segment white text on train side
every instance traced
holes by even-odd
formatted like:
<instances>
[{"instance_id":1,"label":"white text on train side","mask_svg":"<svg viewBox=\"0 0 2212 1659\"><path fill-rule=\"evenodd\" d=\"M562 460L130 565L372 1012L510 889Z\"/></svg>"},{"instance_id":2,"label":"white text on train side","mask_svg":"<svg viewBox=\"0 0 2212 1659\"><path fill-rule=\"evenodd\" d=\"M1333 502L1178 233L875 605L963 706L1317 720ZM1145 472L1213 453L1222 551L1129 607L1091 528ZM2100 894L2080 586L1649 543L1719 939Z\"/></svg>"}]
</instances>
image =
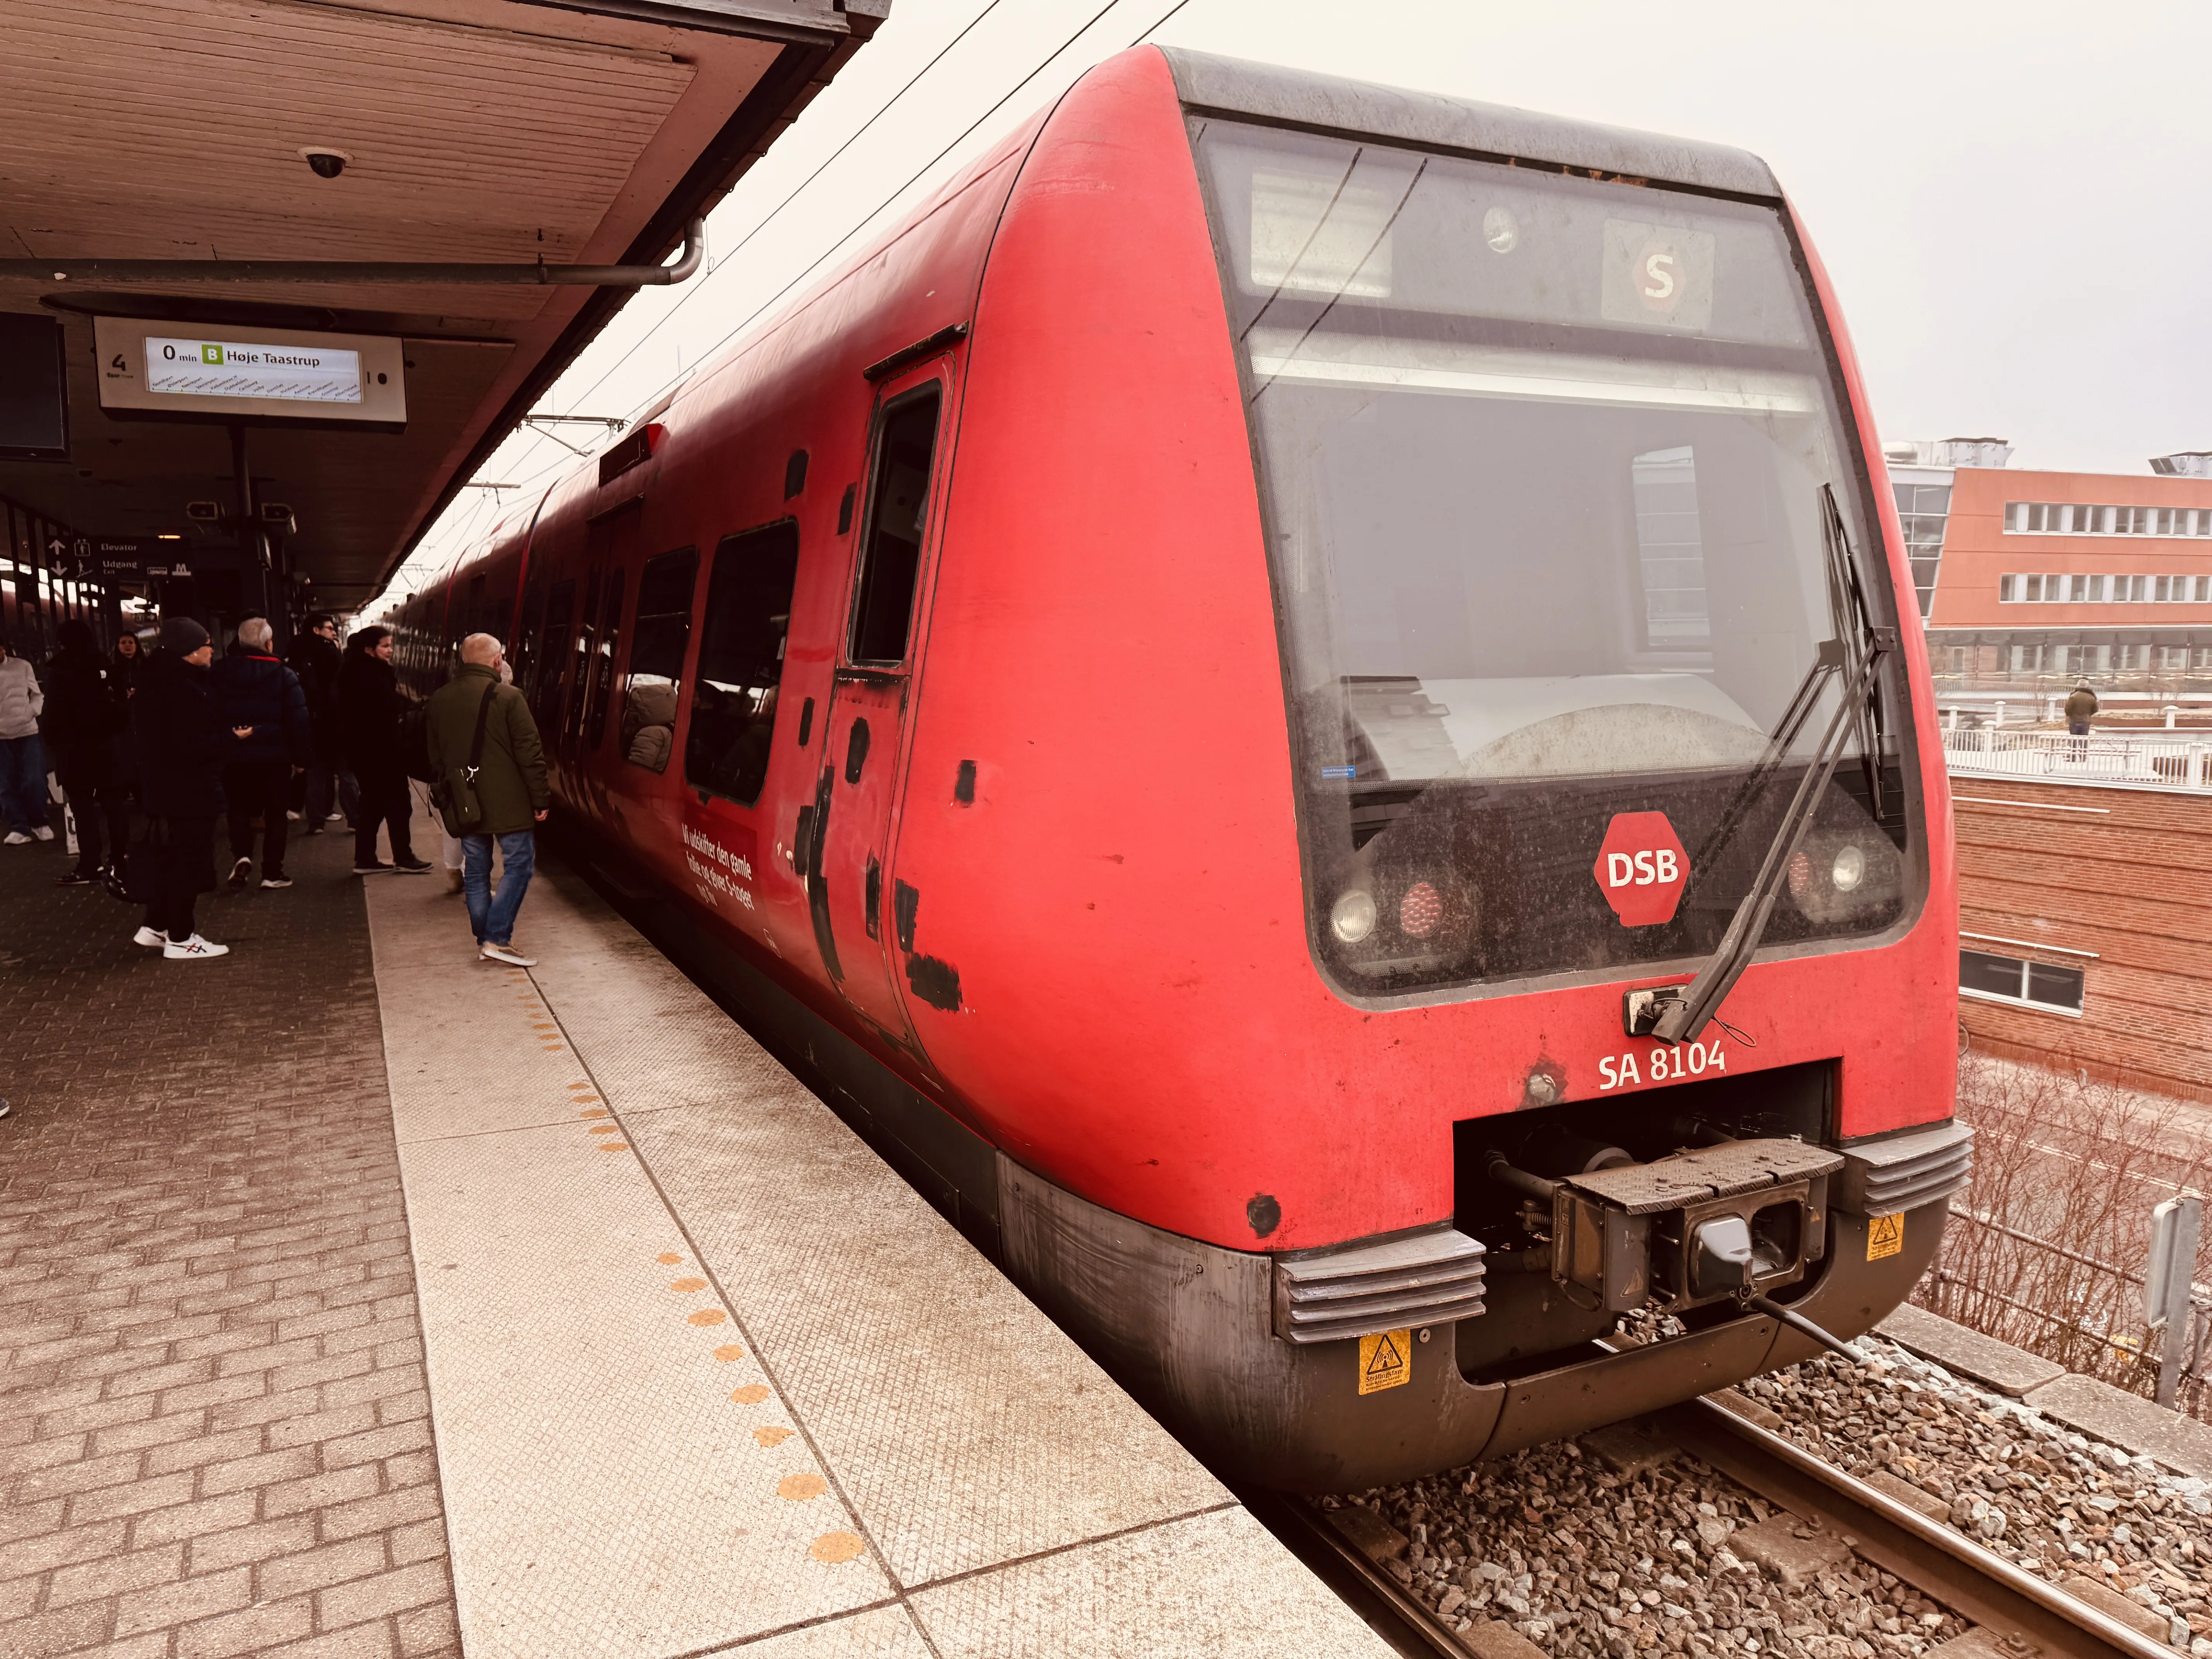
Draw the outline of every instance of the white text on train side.
<instances>
[{"instance_id":1,"label":"white text on train side","mask_svg":"<svg viewBox=\"0 0 2212 1659\"><path fill-rule=\"evenodd\" d=\"M746 885L753 878L750 857L732 852L711 838L686 825L681 830L685 845L685 864L702 897L712 903L722 894L732 897L749 910L754 908L754 900Z\"/></svg>"},{"instance_id":2,"label":"white text on train side","mask_svg":"<svg viewBox=\"0 0 2212 1659\"><path fill-rule=\"evenodd\" d=\"M1676 1046L1656 1045L1641 1057L1635 1052L1600 1058L1601 1093L1646 1083L1669 1082L1727 1070L1720 1038L1715 1038L1710 1044L1697 1042Z\"/></svg>"}]
</instances>

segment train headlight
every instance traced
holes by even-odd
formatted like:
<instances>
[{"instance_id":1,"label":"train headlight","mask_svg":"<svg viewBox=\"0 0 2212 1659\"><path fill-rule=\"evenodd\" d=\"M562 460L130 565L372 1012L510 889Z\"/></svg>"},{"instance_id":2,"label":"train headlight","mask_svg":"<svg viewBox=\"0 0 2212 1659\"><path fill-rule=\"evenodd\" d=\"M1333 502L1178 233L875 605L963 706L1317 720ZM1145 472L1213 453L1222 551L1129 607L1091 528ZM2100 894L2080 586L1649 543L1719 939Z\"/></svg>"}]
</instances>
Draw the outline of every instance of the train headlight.
<instances>
[{"instance_id":1,"label":"train headlight","mask_svg":"<svg viewBox=\"0 0 2212 1659\"><path fill-rule=\"evenodd\" d=\"M1862 848L1856 843L1845 843L1835 854L1830 871L1831 885L1839 893L1850 893L1858 888L1866 873L1866 857Z\"/></svg>"},{"instance_id":2,"label":"train headlight","mask_svg":"<svg viewBox=\"0 0 2212 1659\"><path fill-rule=\"evenodd\" d=\"M1888 839L1872 830L1817 830L1808 834L1802 848L1791 857L1787 874L1789 896L1797 909L1810 921L1823 926L1870 920L1902 896L1905 873L1902 857Z\"/></svg>"},{"instance_id":3,"label":"train headlight","mask_svg":"<svg viewBox=\"0 0 2212 1659\"><path fill-rule=\"evenodd\" d=\"M1365 939L1373 931L1377 917L1377 908L1372 895L1363 890L1352 890L1340 896L1333 907L1330 915L1330 926L1335 936L1346 945L1356 945Z\"/></svg>"}]
</instances>

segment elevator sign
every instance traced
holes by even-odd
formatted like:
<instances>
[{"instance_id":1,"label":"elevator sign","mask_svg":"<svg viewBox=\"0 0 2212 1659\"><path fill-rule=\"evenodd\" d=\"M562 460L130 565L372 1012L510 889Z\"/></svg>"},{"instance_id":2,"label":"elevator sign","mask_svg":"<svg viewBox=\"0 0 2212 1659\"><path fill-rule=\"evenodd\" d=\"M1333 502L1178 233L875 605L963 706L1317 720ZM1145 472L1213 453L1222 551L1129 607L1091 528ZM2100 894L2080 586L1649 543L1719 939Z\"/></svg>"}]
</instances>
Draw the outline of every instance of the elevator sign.
<instances>
[{"instance_id":1,"label":"elevator sign","mask_svg":"<svg viewBox=\"0 0 2212 1659\"><path fill-rule=\"evenodd\" d=\"M149 337L145 342L147 390L158 394L271 398L302 402L359 404L365 396L360 351L333 346L283 346L204 338Z\"/></svg>"},{"instance_id":2,"label":"elevator sign","mask_svg":"<svg viewBox=\"0 0 2212 1659\"><path fill-rule=\"evenodd\" d=\"M1593 874L1606 900L1625 927L1665 924L1674 918L1690 872L1687 855L1665 813L1656 811L1616 814L1611 821L1593 866Z\"/></svg>"}]
</instances>

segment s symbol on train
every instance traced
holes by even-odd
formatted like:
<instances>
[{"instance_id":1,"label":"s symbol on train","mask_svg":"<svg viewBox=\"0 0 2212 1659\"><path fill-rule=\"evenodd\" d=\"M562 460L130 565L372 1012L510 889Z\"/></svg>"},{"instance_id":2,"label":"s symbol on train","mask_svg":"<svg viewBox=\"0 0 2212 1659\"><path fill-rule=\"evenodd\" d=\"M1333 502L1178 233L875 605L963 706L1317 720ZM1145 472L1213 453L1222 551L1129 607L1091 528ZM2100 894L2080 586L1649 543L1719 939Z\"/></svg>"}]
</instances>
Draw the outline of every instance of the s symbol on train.
<instances>
[{"instance_id":1,"label":"s symbol on train","mask_svg":"<svg viewBox=\"0 0 2212 1659\"><path fill-rule=\"evenodd\" d=\"M1668 817L1659 811L1616 814L1611 821L1593 866L1593 874L1604 897L1625 927L1665 924L1674 918L1689 873L1688 857Z\"/></svg>"}]
</instances>

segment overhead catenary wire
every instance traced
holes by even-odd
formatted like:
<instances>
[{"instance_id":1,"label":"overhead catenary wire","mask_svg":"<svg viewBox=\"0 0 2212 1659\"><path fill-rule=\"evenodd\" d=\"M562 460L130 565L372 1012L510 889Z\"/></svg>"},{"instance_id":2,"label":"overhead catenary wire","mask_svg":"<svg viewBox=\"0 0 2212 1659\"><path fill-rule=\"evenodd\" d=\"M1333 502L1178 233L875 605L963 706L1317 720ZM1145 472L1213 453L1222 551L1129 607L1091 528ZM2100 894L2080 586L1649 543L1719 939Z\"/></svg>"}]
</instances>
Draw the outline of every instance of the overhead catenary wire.
<instances>
[{"instance_id":1,"label":"overhead catenary wire","mask_svg":"<svg viewBox=\"0 0 2212 1659\"><path fill-rule=\"evenodd\" d=\"M694 364L721 350L859 236L936 167L1080 41L1126 0L1108 0L1006 91L808 264L696 356ZM955 46L999 2L995 0L941 50L872 117L870 124ZM859 131L730 250L733 254L824 170L860 135ZM574 458L556 453L544 465L521 475L514 487L527 490L565 470ZM580 399L598 390L684 301L678 301L623 358L574 395ZM1139 45L1188 7L1193 0L1177 0L1129 42L1131 47ZM647 408L686 378L681 370L637 399L632 411ZM459 535L441 538L449 549L475 526L471 523ZM435 564L442 565L456 555L449 551L437 556Z\"/></svg>"}]
</instances>

